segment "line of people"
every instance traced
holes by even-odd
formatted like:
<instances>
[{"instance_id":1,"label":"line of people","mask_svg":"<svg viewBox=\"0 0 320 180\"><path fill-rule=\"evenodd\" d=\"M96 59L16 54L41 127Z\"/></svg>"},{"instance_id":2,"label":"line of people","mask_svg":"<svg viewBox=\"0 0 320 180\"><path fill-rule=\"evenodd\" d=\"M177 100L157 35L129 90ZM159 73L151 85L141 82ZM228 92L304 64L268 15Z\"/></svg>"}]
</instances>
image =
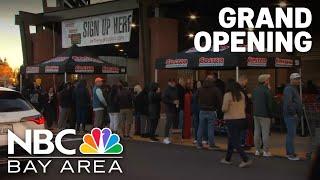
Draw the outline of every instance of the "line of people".
<instances>
[{"instance_id":1,"label":"line of people","mask_svg":"<svg viewBox=\"0 0 320 180\"><path fill-rule=\"evenodd\" d=\"M245 76L240 76L239 83L232 79L228 80L225 87L223 82L217 78L216 74L208 75L201 85L201 82L197 82L193 90L187 89L188 86L183 86L183 82L180 78L178 85L174 80L169 80L168 86L163 93L162 100L165 105L166 121L163 143L167 144L171 143L169 136L170 128L178 128L188 132L190 130L183 124L189 123L186 116L188 116L186 105L188 101L189 92L192 92L192 106L193 125L195 142L197 149L202 149L207 142L207 149L215 150L219 148L215 142L215 128L218 120L223 119L228 131L228 148L226 158L220 161L225 164L231 164L231 158L234 148L239 152L242 159L241 167L246 167L252 163L244 151L244 147L254 145L256 149L255 156L261 156L268 157L272 156L269 150L269 144L271 121L274 116L274 103L270 88L270 80L271 76L268 74L263 74L258 77L258 85L254 90L252 94L248 94L246 87L249 79ZM282 108L283 116L287 129L286 146L287 156L289 160L299 160L294 149L294 138L296 134L297 124L302 111L302 103L297 88L300 82L300 76L297 72L290 75L290 82L285 88L283 94L283 106ZM181 135L185 137L185 132ZM180 94L183 92L184 96Z\"/></svg>"},{"instance_id":2,"label":"line of people","mask_svg":"<svg viewBox=\"0 0 320 180\"><path fill-rule=\"evenodd\" d=\"M223 120L228 132L228 148L226 156L221 162L229 165L234 148L239 152L242 159L241 167L249 166L252 162L244 151L245 147L255 146L256 150L255 155L259 156L270 157L269 143L271 120L274 115L274 107L270 87L270 74L263 74L258 77L258 86L254 89L252 96L247 91L248 78L241 75L238 82L232 79L228 80L226 84L214 73L207 76L204 81L192 82L179 79L177 84L174 79L170 79L165 90L161 92L158 83L152 83L144 88L138 84L131 89L126 82L119 81L111 86L107 85L101 77L95 79L93 88L89 88L85 80L81 80L73 84L67 83L62 86L56 95L51 87L47 94L37 82L29 92L29 98L36 108L43 112L47 120L47 127L51 129L54 119L58 119L57 126L59 130L67 128L74 128L79 132L86 132L86 124L93 118L93 126L101 128L108 127L114 132L121 134L125 138L130 138L134 129L134 134L157 142L156 133L161 111L161 101L164 105L164 110L166 117L166 122L163 131L164 136L163 144L171 144L170 135L171 129L180 129L182 138L189 139L194 135L194 143L199 150L205 147L212 150L219 149L215 141L215 130L217 123ZM290 84L284 89L283 106L283 115L287 130L286 147L288 159L293 160L298 160L294 147L294 138L298 121L302 111L301 99L296 87L300 81L300 76L297 72L290 75ZM59 114L55 115L54 107L58 104ZM134 128L131 127L135 119Z\"/></svg>"}]
</instances>

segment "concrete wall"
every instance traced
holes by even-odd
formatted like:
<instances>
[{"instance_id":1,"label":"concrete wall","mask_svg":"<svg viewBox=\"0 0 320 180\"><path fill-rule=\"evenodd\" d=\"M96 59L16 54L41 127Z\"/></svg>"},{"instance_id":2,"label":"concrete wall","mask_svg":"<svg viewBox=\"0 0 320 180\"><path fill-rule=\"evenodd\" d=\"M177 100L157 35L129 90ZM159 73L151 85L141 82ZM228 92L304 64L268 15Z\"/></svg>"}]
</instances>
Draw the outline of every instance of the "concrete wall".
<instances>
[{"instance_id":1,"label":"concrete wall","mask_svg":"<svg viewBox=\"0 0 320 180\"><path fill-rule=\"evenodd\" d=\"M169 55L178 51L178 21L174 19L162 18L150 18L149 20L150 32L151 44L150 67L151 71L150 75L154 80L154 71L155 63L156 59L160 57ZM166 86L168 78L176 78L177 76L177 71L171 70L162 70L158 71L158 82L160 83L160 87L164 88Z\"/></svg>"}]
</instances>

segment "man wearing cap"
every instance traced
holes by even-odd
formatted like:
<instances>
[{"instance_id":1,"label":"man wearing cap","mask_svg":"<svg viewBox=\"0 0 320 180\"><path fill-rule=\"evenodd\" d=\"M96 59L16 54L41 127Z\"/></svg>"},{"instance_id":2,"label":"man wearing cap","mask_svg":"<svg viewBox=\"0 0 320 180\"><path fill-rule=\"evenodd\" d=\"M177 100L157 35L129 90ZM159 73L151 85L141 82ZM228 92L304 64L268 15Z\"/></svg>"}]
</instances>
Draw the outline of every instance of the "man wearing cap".
<instances>
[{"instance_id":1,"label":"man wearing cap","mask_svg":"<svg viewBox=\"0 0 320 180\"><path fill-rule=\"evenodd\" d=\"M273 115L272 100L272 96L269 88L270 82L270 74L263 74L258 77L258 79L259 85L254 89L252 97L253 106L254 124L254 141L256 149L255 155L257 156L262 155L265 157L269 157L272 155L269 151L269 136L270 130L271 118ZM262 143L263 145L262 149L261 150Z\"/></svg>"},{"instance_id":2,"label":"man wearing cap","mask_svg":"<svg viewBox=\"0 0 320 180\"><path fill-rule=\"evenodd\" d=\"M300 83L301 76L297 73L292 73L290 76L290 84L287 85L284 90L283 95L283 111L284 119L287 128L286 145L287 158L290 160L299 160L299 159L295 153L294 144L294 138L296 134L296 130L298 121L301 116L302 112L302 105L301 98L297 89L297 87Z\"/></svg>"},{"instance_id":3,"label":"man wearing cap","mask_svg":"<svg viewBox=\"0 0 320 180\"><path fill-rule=\"evenodd\" d=\"M96 127L103 128L104 124L104 108L108 107L107 106L107 104L102 92L101 87L103 84L103 79L99 77L95 79L95 85L92 92L93 98L92 96L93 102L92 102L94 114L94 127Z\"/></svg>"}]
</instances>

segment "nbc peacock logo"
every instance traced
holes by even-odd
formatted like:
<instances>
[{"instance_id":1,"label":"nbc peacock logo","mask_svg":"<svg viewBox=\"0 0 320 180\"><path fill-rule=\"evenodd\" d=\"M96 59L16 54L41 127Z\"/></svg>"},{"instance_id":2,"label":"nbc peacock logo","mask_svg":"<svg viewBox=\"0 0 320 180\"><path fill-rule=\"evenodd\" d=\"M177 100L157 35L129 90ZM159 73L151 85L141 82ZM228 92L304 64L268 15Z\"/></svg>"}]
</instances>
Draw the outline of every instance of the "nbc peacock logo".
<instances>
[{"instance_id":1,"label":"nbc peacock logo","mask_svg":"<svg viewBox=\"0 0 320 180\"><path fill-rule=\"evenodd\" d=\"M79 149L82 154L121 154L123 151L123 147L121 143L120 145L120 139L119 135L112 133L112 131L108 128L101 129L97 128L93 128L91 131L91 134L85 134L83 137L83 143L81 144Z\"/></svg>"}]
</instances>

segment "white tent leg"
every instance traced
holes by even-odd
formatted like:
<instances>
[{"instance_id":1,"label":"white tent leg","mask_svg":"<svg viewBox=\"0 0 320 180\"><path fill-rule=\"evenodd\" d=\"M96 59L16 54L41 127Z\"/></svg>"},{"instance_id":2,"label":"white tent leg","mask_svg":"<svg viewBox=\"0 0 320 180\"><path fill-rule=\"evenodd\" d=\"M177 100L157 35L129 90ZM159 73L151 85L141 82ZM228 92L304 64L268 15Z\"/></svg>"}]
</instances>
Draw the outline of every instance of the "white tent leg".
<instances>
[{"instance_id":1,"label":"white tent leg","mask_svg":"<svg viewBox=\"0 0 320 180\"><path fill-rule=\"evenodd\" d=\"M20 71L19 80L19 84L20 88L19 86L20 90L20 93L22 93L22 76Z\"/></svg>"},{"instance_id":2,"label":"white tent leg","mask_svg":"<svg viewBox=\"0 0 320 180\"><path fill-rule=\"evenodd\" d=\"M236 66L236 80L238 83L239 79L239 68L240 67Z\"/></svg>"},{"instance_id":3,"label":"white tent leg","mask_svg":"<svg viewBox=\"0 0 320 180\"><path fill-rule=\"evenodd\" d=\"M67 83L67 73L65 71L64 76L64 82Z\"/></svg>"},{"instance_id":4,"label":"white tent leg","mask_svg":"<svg viewBox=\"0 0 320 180\"><path fill-rule=\"evenodd\" d=\"M219 69L218 71L218 79L222 78L221 77L221 73Z\"/></svg>"},{"instance_id":5,"label":"white tent leg","mask_svg":"<svg viewBox=\"0 0 320 180\"><path fill-rule=\"evenodd\" d=\"M196 74L195 80L198 81L199 79L199 70L196 70L195 74L196 72L195 76Z\"/></svg>"},{"instance_id":6,"label":"white tent leg","mask_svg":"<svg viewBox=\"0 0 320 180\"><path fill-rule=\"evenodd\" d=\"M157 82L158 82L158 71L159 70L155 69L154 81Z\"/></svg>"}]
</instances>

